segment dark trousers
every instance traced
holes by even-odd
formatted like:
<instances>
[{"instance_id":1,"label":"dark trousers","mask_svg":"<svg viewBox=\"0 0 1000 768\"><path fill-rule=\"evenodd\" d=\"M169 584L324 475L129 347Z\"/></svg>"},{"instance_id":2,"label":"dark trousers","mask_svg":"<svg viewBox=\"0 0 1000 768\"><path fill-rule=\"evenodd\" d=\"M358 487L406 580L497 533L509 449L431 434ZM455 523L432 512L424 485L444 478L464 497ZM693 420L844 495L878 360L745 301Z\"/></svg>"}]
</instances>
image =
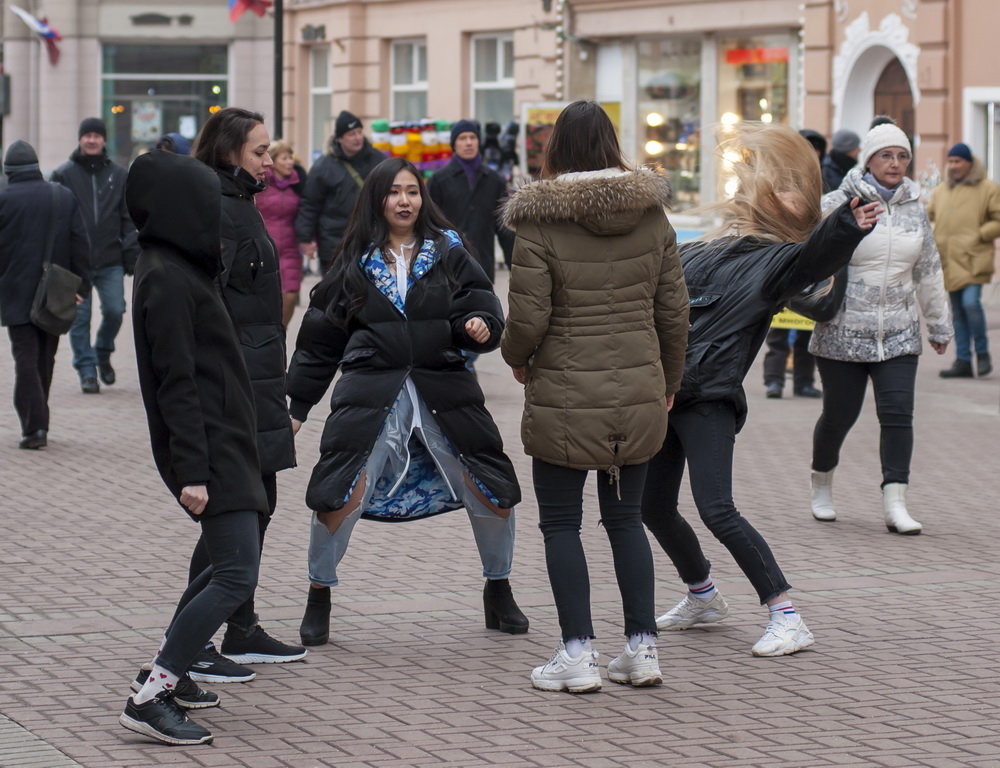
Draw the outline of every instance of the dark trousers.
<instances>
[{"instance_id":1,"label":"dark trousers","mask_svg":"<svg viewBox=\"0 0 1000 768\"><path fill-rule=\"evenodd\" d=\"M13 395L14 405L22 427L22 434L26 436L40 430L49 430L49 411L48 400L59 337L47 333L32 323L8 326L8 330L15 369L15 379Z\"/></svg>"},{"instance_id":2,"label":"dark trousers","mask_svg":"<svg viewBox=\"0 0 1000 768\"><path fill-rule=\"evenodd\" d=\"M814 430L812 470L822 472L833 470L839 463L840 449L849 431L856 421L864 403L867 381L871 379L875 395L877 416L880 424L880 453L883 483L908 483L913 446L913 417L915 382L918 359L917 355L907 355L879 362L871 363L846 362L823 358L817 360L823 381L823 410Z\"/></svg>"},{"instance_id":3,"label":"dark trousers","mask_svg":"<svg viewBox=\"0 0 1000 768\"><path fill-rule=\"evenodd\" d=\"M557 609L563 641L577 637L594 637L590 603L590 585L586 559L580 538L583 513L583 488L589 472L554 465L535 459L532 464L534 487L539 509L539 527L543 534L548 575ZM639 505L646 469L646 464L621 467L618 487L611 483L611 476L605 471L597 472L598 497L602 523L611 543L615 571L623 605L625 636L645 632L656 634L652 554L641 521Z\"/></svg>"},{"instance_id":4,"label":"dark trousers","mask_svg":"<svg viewBox=\"0 0 1000 768\"><path fill-rule=\"evenodd\" d=\"M268 503L268 514L258 516L260 550L262 550L265 533L276 507L276 473L261 475ZM243 629L250 629L256 624L257 620L253 593L248 599L243 603L227 618L227 622ZM203 535L198 542L192 555L189 567L189 582L194 582L206 568L211 566L210 554Z\"/></svg>"},{"instance_id":5,"label":"dark trousers","mask_svg":"<svg viewBox=\"0 0 1000 768\"><path fill-rule=\"evenodd\" d=\"M730 403L708 402L670 413L667 436L663 448L650 462L642 500L642 519L675 566L681 579L688 584L702 582L710 576L710 566L690 525L678 512L678 498L686 460L689 471L691 488L700 517L712 533L728 550L751 583L763 603L790 588L765 540L735 507L732 496L732 469L736 427L736 411Z\"/></svg>"},{"instance_id":6,"label":"dark trousers","mask_svg":"<svg viewBox=\"0 0 1000 768\"><path fill-rule=\"evenodd\" d=\"M766 337L767 351L764 358L763 368L765 385L776 383L783 386L786 378L786 367L789 350L789 329L771 328ZM814 385L815 358L808 352L808 346L812 331L796 330L794 344L793 373L793 386L795 390Z\"/></svg>"},{"instance_id":7,"label":"dark trousers","mask_svg":"<svg viewBox=\"0 0 1000 768\"><path fill-rule=\"evenodd\" d=\"M181 598L166 634L166 639L158 657L158 663L175 674L181 675L186 672L197 655L231 613L252 595L257 583L260 555L259 524L260 513L254 511L231 511L200 519L201 535L198 546L205 546L210 564L188 586Z\"/></svg>"}]
</instances>

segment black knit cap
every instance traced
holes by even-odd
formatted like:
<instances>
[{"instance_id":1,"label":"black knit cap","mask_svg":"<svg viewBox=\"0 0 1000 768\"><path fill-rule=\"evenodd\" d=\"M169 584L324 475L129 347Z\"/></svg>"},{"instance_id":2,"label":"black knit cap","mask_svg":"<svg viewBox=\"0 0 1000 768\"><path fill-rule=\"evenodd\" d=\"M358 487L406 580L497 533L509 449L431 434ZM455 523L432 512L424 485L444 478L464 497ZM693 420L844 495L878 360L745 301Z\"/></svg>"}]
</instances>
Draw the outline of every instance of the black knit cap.
<instances>
[{"instance_id":1,"label":"black knit cap","mask_svg":"<svg viewBox=\"0 0 1000 768\"><path fill-rule=\"evenodd\" d=\"M34 149L28 142L21 140L17 140L11 144L8 148L4 158L3 169L4 173L9 175L18 171L39 170L38 160L37 155Z\"/></svg>"},{"instance_id":2,"label":"black knit cap","mask_svg":"<svg viewBox=\"0 0 1000 768\"><path fill-rule=\"evenodd\" d=\"M452 124L450 138L451 147L454 149L455 142L460 134L467 132L474 133L481 142L482 138L480 125L477 121L466 119L461 119Z\"/></svg>"},{"instance_id":3,"label":"black knit cap","mask_svg":"<svg viewBox=\"0 0 1000 768\"><path fill-rule=\"evenodd\" d=\"M335 122L335 138L339 139L348 132L357 128L363 127L363 123L358 117L346 110L342 110L338 115Z\"/></svg>"},{"instance_id":4,"label":"black knit cap","mask_svg":"<svg viewBox=\"0 0 1000 768\"><path fill-rule=\"evenodd\" d=\"M107 130L104 121L96 117L88 117L81 122L78 131L78 139L83 137L86 133L97 133L106 139L107 137Z\"/></svg>"}]
</instances>

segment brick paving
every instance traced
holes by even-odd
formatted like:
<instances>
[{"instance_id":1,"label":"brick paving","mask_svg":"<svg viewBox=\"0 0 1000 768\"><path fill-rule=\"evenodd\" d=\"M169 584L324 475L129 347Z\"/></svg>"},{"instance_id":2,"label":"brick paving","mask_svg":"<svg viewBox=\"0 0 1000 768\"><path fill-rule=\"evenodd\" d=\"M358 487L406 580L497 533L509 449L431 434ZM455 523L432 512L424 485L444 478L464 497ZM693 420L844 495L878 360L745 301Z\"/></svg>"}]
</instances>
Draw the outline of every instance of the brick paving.
<instances>
[{"instance_id":1,"label":"brick paving","mask_svg":"<svg viewBox=\"0 0 1000 768\"><path fill-rule=\"evenodd\" d=\"M480 361L480 378L526 487L513 583L533 628L527 636L506 636L483 629L479 562L464 513L403 525L359 524L334 594L333 641L298 664L259 666L251 684L217 686L224 706L197 716L217 734L213 746L167 749L123 730L115 722L136 667L153 652L184 579L196 528L173 505L152 468L127 323L116 359L120 382L96 397L80 394L65 338L57 360L50 448L40 453L16 451L19 430L11 403L12 364L6 350L0 356L0 514L7 523L0 545L0 765L4 768L107 768L157 766L276 768L470 768L474 766L723 768L768 766L852 768L1000 766L1000 618L987 606L1000 589L997 513L1000 374L983 381L942 382L935 373L952 359L924 356L918 380L917 431L910 508L926 529L919 538L889 535L881 523L876 426L871 402L849 438L837 479L838 523L816 524L808 513L809 442L819 404L801 399L765 400L757 367L750 373L751 416L737 443L736 503L764 532L794 586L796 600L818 639L813 651L780 659L754 659L748 651L766 621L752 591L721 546L704 535L715 578L734 608L726 623L661 637L662 688L633 690L607 683L602 693L581 697L533 691L526 675L549 656L558 636L525 459L517 440L521 395L496 354ZM302 500L325 412L321 406L298 438L300 468L279 475L279 512L269 531L257 603L266 627L278 636L295 639L306 588L304 575L307 516ZM620 650L620 607L606 537L596 524L593 487L583 533L590 561L595 619L604 664ZM658 608L665 610L683 593L668 560L656 551ZM995 342L1000 343L1000 292L993 290L989 310Z\"/></svg>"}]
</instances>

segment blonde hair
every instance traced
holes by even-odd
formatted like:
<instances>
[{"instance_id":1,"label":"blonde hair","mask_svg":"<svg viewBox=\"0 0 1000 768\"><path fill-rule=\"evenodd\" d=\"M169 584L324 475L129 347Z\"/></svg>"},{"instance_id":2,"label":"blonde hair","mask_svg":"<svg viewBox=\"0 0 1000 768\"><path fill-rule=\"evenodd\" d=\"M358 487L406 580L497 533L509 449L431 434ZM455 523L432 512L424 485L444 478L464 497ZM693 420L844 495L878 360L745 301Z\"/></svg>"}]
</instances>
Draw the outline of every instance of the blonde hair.
<instances>
[{"instance_id":1,"label":"blonde hair","mask_svg":"<svg viewBox=\"0 0 1000 768\"><path fill-rule=\"evenodd\" d=\"M286 152L292 155L294 160L294 151L290 143L279 138L271 143L268 148L268 152L272 160L275 160L281 154Z\"/></svg>"},{"instance_id":2,"label":"blonde hair","mask_svg":"<svg viewBox=\"0 0 1000 768\"><path fill-rule=\"evenodd\" d=\"M812 145L795 130L787 126L758 123L740 123L721 142L718 151L727 164L731 162L737 181L734 197L707 208L723 219L719 229L707 238L724 235L753 236L780 242L804 242L821 219L822 176L816 152Z\"/></svg>"}]
</instances>

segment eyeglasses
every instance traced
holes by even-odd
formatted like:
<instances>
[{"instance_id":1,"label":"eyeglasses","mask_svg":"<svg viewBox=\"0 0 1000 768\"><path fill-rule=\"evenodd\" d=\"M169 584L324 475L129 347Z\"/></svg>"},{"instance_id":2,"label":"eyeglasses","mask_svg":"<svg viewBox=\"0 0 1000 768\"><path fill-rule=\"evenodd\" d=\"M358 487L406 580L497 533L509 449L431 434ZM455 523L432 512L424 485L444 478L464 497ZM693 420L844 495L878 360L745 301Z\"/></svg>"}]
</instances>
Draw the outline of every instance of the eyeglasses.
<instances>
[{"instance_id":1,"label":"eyeglasses","mask_svg":"<svg viewBox=\"0 0 1000 768\"><path fill-rule=\"evenodd\" d=\"M911 160L911 156L909 152L903 150L896 152L889 150L884 150L877 153L874 158L887 163L895 161L902 164L907 163Z\"/></svg>"}]
</instances>

